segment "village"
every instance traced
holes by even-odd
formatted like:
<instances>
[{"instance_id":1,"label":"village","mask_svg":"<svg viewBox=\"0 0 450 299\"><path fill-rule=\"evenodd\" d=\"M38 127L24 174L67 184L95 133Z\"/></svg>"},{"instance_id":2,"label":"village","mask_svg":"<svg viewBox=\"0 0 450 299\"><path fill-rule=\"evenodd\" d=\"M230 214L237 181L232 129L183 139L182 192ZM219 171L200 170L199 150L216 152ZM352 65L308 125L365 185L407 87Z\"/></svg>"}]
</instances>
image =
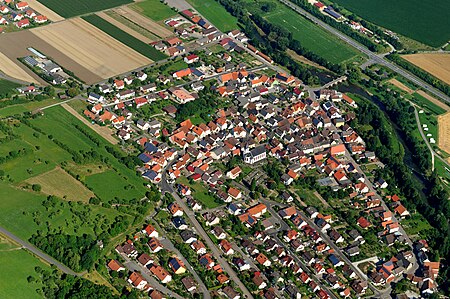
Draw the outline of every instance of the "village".
<instances>
[{"instance_id":1,"label":"village","mask_svg":"<svg viewBox=\"0 0 450 299\"><path fill-rule=\"evenodd\" d=\"M415 285L423 295L435 292L439 263L428 260L426 240L412 241L400 224L411 215L397 195L386 193L388 182L376 175L375 169L383 166L374 153L366 150L364 141L350 125L354 119L357 102L346 94L327 88L312 93L298 78L271 69L271 59L260 52L258 64L233 63L237 53L259 53L250 44L238 46L237 37L245 41L243 34L235 30L227 35L220 34L216 44L224 49L218 53L208 50L185 52L178 60L190 66L159 75L155 82L149 82L147 73L143 71L99 85L87 100L91 105L83 113L89 120L114 129L124 146L141 152L138 156L143 166L138 169L143 177L165 194L159 211L155 217L161 227L158 232L153 221L134 237L116 248L121 260L113 260L107 265L111 271L129 270L128 282L140 290L149 291L152 298L162 295L155 283L167 285L180 274L189 273L202 277L184 276L181 280L185 292L192 294L217 287L219 293L237 299L249 291L265 298L301 298L302 294L324 298L358 298L367 296L382 297L391 292L390 283L406 280ZM220 107L206 116L198 111L191 111L191 117L177 122L178 108L212 94ZM140 113L143 108L164 103L154 117ZM315 187L335 194L324 200ZM158 254L163 248L168 251L162 260ZM308 189L313 197L301 192ZM213 66L221 61L220 69Z\"/></svg>"}]
</instances>

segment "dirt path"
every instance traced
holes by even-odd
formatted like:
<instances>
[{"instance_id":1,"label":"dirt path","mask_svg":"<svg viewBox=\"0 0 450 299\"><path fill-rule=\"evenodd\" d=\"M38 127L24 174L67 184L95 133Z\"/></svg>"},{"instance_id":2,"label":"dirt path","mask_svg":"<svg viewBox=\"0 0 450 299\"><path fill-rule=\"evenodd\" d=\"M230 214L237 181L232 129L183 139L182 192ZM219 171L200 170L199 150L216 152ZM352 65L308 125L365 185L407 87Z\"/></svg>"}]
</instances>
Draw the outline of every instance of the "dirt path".
<instances>
[{"instance_id":1,"label":"dirt path","mask_svg":"<svg viewBox=\"0 0 450 299\"><path fill-rule=\"evenodd\" d=\"M155 22L128 7L121 7L113 10L122 16L135 23L147 30L162 38L164 38L173 35L171 31L167 29Z\"/></svg>"},{"instance_id":2,"label":"dirt path","mask_svg":"<svg viewBox=\"0 0 450 299\"><path fill-rule=\"evenodd\" d=\"M42 4L36 0L27 0L28 3L30 7L39 13L46 16L48 19L54 22L62 21L66 19Z\"/></svg>"},{"instance_id":3,"label":"dirt path","mask_svg":"<svg viewBox=\"0 0 450 299\"><path fill-rule=\"evenodd\" d=\"M148 44L154 41L144 36L138 32L129 27L117 20L108 15L104 12L98 12L97 15L108 22L115 26L134 37Z\"/></svg>"},{"instance_id":4,"label":"dirt path","mask_svg":"<svg viewBox=\"0 0 450 299\"><path fill-rule=\"evenodd\" d=\"M117 144L118 140L112 136L112 130L108 127L102 127L96 124L93 124L86 119L81 115L74 109L68 105L66 104L62 104L61 106L93 130L105 139L112 144Z\"/></svg>"},{"instance_id":5,"label":"dirt path","mask_svg":"<svg viewBox=\"0 0 450 299\"><path fill-rule=\"evenodd\" d=\"M420 90L416 92L418 93L418 94L424 97L430 101L443 109L447 111L450 111L450 107L446 105L446 104L439 100L426 93L425 91Z\"/></svg>"}]
</instances>

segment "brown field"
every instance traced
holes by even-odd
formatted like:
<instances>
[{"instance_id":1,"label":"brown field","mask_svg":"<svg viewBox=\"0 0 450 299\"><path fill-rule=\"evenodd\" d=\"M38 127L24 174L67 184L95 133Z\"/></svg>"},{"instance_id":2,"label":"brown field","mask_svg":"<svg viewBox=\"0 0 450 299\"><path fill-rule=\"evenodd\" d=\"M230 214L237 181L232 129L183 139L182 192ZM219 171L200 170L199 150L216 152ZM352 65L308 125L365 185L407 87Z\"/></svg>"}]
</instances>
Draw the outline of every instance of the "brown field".
<instances>
[{"instance_id":1,"label":"brown field","mask_svg":"<svg viewBox=\"0 0 450 299\"><path fill-rule=\"evenodd\" d=\"M326 70L327 70L326 68L320 65L309 60L303 56L299 55L294 51L289 49L290 50L287 50L288 55L292 57L293 59L298 61L299 62L312 66L319 69Z\"/></svg>"},{"instance_id":2,"label":"brown field","mask_svg":"<svg viewBox=\"0 0 450 299\"><path fill-rule=\"evenodd\" d=\"M86 81L97 82L102 80L102 78L91 72L87 69L78 64L72 59L32 33L33 30L23 30L23 31L4 34L0 35L0 52L2 53L33 77L35 82L46 85L45 81L40 78L24 65L16 59L18 58L33 54L26 49L31 46L46 55L47 55L66 68L72 71L82 79ZM61 24L64 22L55 24L54 25Z\"/></svg>"},{"instance_id":3,"label":"brown field","mask_svg":"<svg viewBox=\"0 0 450 299\"><path fill-rule=\"evenodd\" d=\"M405 85L401 82L394 78L387 81L402 90L405 91L410 94L414 93L414 90Z\"/></svg>"},{"instance_id":4,"label":"brown field","mask_svg":"<svg viewBox=\"0 0 450 299\"><path fill-rule=\"evenodd\" d=\"M48 19L54 22L57 22L66 19L56 13L52 10L42 4L36 0L27 0L28 3L31 8L41 14L47 16Z\"/></svg>"},{"instance_id":5,"label":"brown field","mask_svg":"<svg viewBox=\"0 0 450 299\"><path fill-rule=\"evenodd\" d=\"M98 12L97 15L103 19L117 27L125 32L138 39L148 44L152 42L154 41L144 36L138 32L129 27L115 19L108 15L104 12Z\"/></svg>"},{"instance_id":6,"label":"brown field","mask_svg":"<svg viewBox=\"0 0 450 299\"><path fill-rule=\"evenodd\" d=\"M61 105L61 106L93 130L105 139L112 144L117 144L118 140L112 136L113 134L113 130L106 126L100 126L96 124L93 124L90 122L76 111L76 110L65 103Z\"/></svg>"},{"instance_id":7,"label":"brown field","mask_svg":"<svg viewBox=\"0 0 450 299\"><path fill-rule=\"evenodd\" d=\"M88 201L90 198L95 196L93 192L86 188L82 183L78 181L62 169L60 167L56 167L56 168L52 170L34 177L27 179L26 182L30 184L38 184L42 186L41 192L45 193L45 194L57 196L61 198L65 198L71 201Z\"/></svg>"},{"instance_id":8,"label":"brown field","mask_svg":"<svg viewBox=\"0 0 450 299\"><path fill-rule=\"evenodd\" d=\"M167 29L155 22L128 7L120 7L113 10L122 16L133 22L137 24L141 27L149 31L162 38L165 38L174 34L171 31Z\"/></svg>"},{"instance_id":9,"label":"brown field","mask_svg":"<svg viewBox=\"0 0 450 299\"><path fill-rule=\"evenodd\" d=\"M426 71L450 85L450 54L428 53L424 53L422 54L417 54L405 55L401 57L416 65Z\"/></svg>"},{"instance_id":10,"label":"brown field","mask_svg":"<svg viewBox=\"0 0 450 299\"><path fill-rule=\"evenodd\" d=\"M99 29L79 18L72 19L31 30L36 36L49 43L60 52L64 53L75 61L75 65L65 65L66 68L75 72L78 76L89 84L95 83L101 80L93 78L82 73L77 74L73 68L79 65L102 79L106 79L153 62L153 61L143 56L127 46L116 40ZM66 33L70 31L70 35Z\"/></svg>"},{"instance_id":11,"label":"brown field","mask_svg":"<svg viewBox=\"0 0 450 299\"><path fill-rule=\"evenodd\" d=\"M438 146L444 151L448 153L450 152L450 112L447 112L447 113L440 115L437 117L438 121Z\"/></svg>"},{"instance_id":12,"label":"brown field","mask_svg":"<svg viewBox=\"0 0 450 299\"><path fill-rule=\"evenodd\" d=\"M424 97L433 103L445 110L448 111L450 110L450 107L446 105L446 104L439 100L426 93L425 91L421 90L420 90L416 92L418 93L418 94Z\"/></svg>"},{"instance_id":13,"label":"brown field","mask_svg":"<svg viewBox=\"0 0 450 299\"><path fill-rule=\"evenodd\" d=\"M8 76L14 78L24 81L29 82L35 82L39 80L33 76L35 74L31 74L25 69L20 65L21 63L17 61L14 61L9 58L1 52L0 53L0 71L4 73Z\"/></svg>"}]
</instances>

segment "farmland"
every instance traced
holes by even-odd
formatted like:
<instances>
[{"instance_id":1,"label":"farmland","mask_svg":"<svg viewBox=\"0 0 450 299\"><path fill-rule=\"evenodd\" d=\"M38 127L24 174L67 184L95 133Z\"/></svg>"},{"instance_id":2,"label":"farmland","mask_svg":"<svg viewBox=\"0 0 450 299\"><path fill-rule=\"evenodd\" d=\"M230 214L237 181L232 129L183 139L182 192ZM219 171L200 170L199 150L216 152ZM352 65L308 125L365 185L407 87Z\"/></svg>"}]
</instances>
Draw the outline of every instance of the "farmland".
<instances>
[{"instance_id":1,"label":"farmland","mask_svg":"<svg viewBox=\"0 0 450 299\"><path fill-rule=\"evenodd\" d=\"M238 28L237 22L238 23L237 19L226 11L224 7L219 4L216 0L189 0L187 1L203 16L221 31L227 32Z\"/></svg>"},{"instance_id":2,"label":"farmland","mask_svg":"<svg viewBox=\"0 0 450 299\"><path fill-rule=\"evenodd\" d=\"M442 115L438 116L438 136L439 134L438 143L439 147L443 150L448 153L450 153L450 112L449 112Z\"/></svg>"},{"instance_id":3,"label":"farmland","mask_svg":"<svg viewBox=\"0 0 450 299\"><path fill-rule=\"evenodd\" d=\"M29 82L37 82L36 78L30 70L26 70L26 66L21 66L15 61L3 53L3 51L0 51L0 71L11 77L21 80ZM0 45L5 41L0 39ZM5 46L8 44L2 44Z\"/></svg>"},{"instance_id":4,"label":"farmland","mask_svg":"<svg viewBox=\"0 0 450 299\"><path fill-rule=\"evenodd\" d=\"M122 5L127 4L132 2L132 0L110 0L106 1L102 0L73 0L69 1L51 0L38 0L43 4L60 15L66 18L72 17L89 13L107 9Z\"/></svg>"},{"instance_id":5,"label":"farmland","mask_svg":"<svg viewBox=\"0 0 450 299\"><path fill-rule=\"evenodd\" d=\"M129 7L121 7L114 9L114 13L115 12L124 18L140 27L157 36L163 38L173 35L173 32L147 17ZM142 3L137 3L140 4Z\"/></svg>"},{"instance_id":6,"label":"farmland","mask_svg":"<svg viewBox=\"0 0 450 299\"><path fill-rule=\"evenodd\" d=\"M44 48L37 47L68 69L72 70L75 74L89 84L97 82L104 78L108 78L152 62L152 61L123 44L101 30L79 18L76 18L32 30L35 35L55 48L59 54L64 53L63 57L59 58L58 53L51 52ZM66 32L71 32L70 36Z\"/></svg>"},{"instance_id":7,"label":"farmland","mask_svg":"<svg viewBox=\"0 0 450 299\"><path fill-rule=\"evenodd\" d=\"M339 64L350 60L358 56L358 52L335 37L322 29L284 5L276 3L276 8L269 12L262 14L266 20L272 23L280 25L292 33L293 37L300 42L303 47L312 52L326 59L332 63Z\"/></svg>"},{"instance_id":8,"label":"farmland","mask_svg":"<svg viewBox=\"0 0 450 299\"><path fill-rule=\"evenodd\" d=\"M450 54L442 54L438 53L434 54L426 53L421 53L423 54L418 54L404 55L401 57L413 64L424 70L439 79L450 85Z\"/></svg>"},{"instance_id":9,"label":"farmland","mask_svg":"<svg viewBox=\"0 0 450 299\"><path fill-rule=\"evenodd\" d=\"M177 14L168 6L164 4L158 0L146 0L137 3L131 7L140 13L155 21L162 21Z\"/></svg>"},{"instance_id":10,"label":"farmland","mask_svg":"<svg viewBox=\"0 0 450 299\"><path fill-rule=\"evenodd\" d=\"M151 46L134 37L115 26L96 15L84 16L83 19L124 44L130 47L144 56L152 60L161 60L167 57L166 55L158 51Z\"/></svg>"},{"instance_id":11,"label":"farmland","mask_svg":"<svg viewBox=\"0 0 450 299\"><path fill-rule=\"evenodd\" d=\"M450 2L446 0L429 1L417 0L384 1L380 0L334 0L334 2L344 7L365 19L376 24L428 45L435 47L440 47L450 39L450 31L447 29L450 28Z\"/></svg>"}]
</instances>

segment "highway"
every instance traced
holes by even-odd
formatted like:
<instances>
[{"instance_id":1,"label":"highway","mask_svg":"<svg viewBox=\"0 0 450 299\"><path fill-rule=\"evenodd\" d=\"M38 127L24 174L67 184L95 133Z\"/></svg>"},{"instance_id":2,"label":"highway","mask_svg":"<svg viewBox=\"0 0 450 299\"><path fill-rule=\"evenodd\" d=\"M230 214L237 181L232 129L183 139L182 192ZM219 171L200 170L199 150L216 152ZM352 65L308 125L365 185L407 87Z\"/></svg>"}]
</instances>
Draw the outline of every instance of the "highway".
<instances>
[{"instance_id":1,"label":"highway","mask_svg":"<svg viewBox=\"0 0 450 299\"><path fill-rule=\"evenodd\" d=\"M388 68L392 71L404 77L420 87L436 96L442 100L450 104L450 98L445 94L439 90L433 87L409 72L399 67L393 63L388 60L384 58L382 54L377 54L371 51L348 36L339 31L333 27L325 23L314 16L300 7L294 4L288 0L278 0L301 15L310 20L316 24L339 38L369 57L373 62L384 66Z\"/></svg>"}]
</instances>

